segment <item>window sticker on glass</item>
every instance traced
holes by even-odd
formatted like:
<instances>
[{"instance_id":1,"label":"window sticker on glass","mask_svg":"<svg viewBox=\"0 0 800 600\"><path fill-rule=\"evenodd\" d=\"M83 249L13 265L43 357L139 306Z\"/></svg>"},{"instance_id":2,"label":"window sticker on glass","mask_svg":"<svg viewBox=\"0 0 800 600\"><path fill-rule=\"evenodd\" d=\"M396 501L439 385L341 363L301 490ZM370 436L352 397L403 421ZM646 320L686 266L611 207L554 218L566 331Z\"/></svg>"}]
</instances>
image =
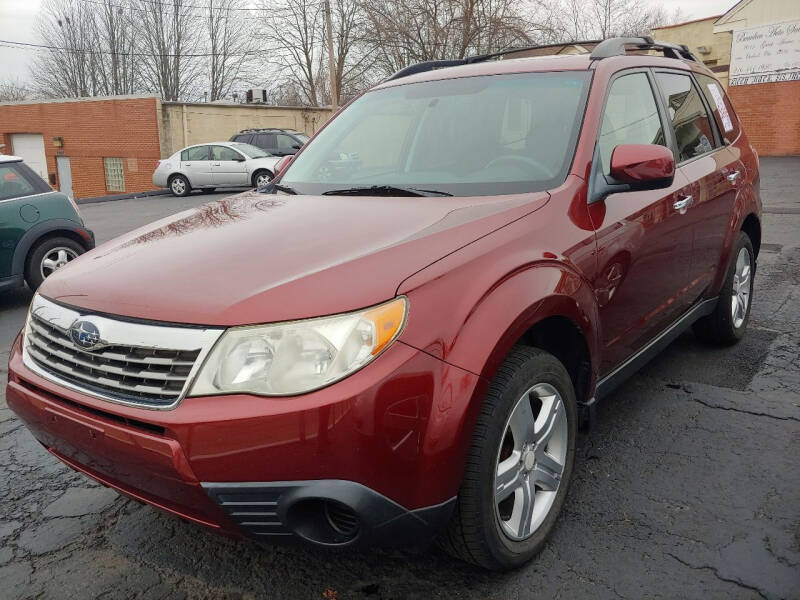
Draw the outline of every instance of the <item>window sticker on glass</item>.
<instances>
[{"instance_id":1,"label":"window sticker on glass","mask_svg":"<svg viewBox=\"0 0 800 600\"><path fill-rule=\"evenodd\" d=\"M725 131L729 132L733 130L733 125L719 89L717 85L712 83L707 84L707 86L710 91L720 115Z\"/></svg>"}]
</instances>

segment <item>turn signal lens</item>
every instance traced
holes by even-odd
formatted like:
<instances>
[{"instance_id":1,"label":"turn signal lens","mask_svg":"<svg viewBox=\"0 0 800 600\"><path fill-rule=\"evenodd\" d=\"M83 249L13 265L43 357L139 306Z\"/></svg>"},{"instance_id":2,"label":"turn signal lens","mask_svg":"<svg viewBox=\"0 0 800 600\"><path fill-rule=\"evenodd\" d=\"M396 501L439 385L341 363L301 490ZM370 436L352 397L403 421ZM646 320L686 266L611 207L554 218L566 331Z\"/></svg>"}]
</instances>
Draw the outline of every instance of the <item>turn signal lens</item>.
<instances>
[{"instance_id":1,"label":"turn signal lens","mask_svg":"<svg viewBox=\"0 0 800 600\"><path fill-rule=\"evenodd\" d=\"M379 306L364 313L364 319L372 321L375 331L374 347L371 353L375 355L379 354L396 336L399 332L404 322L406 313L406 302L405 298L398 298L390 302Z\"/></svg>"}]
</instances>

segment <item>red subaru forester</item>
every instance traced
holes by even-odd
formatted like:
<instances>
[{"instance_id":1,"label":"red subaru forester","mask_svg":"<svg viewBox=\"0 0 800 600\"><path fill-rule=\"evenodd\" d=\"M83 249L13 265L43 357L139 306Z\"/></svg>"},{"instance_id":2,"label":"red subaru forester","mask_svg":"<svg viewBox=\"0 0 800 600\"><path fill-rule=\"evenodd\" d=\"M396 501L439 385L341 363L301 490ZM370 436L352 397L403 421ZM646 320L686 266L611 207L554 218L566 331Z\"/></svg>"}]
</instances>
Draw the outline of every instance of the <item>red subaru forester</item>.
<instances>
[{"instance_id":1,"label":"red subaru forester","mask_svg":"<svg viewBox=\"0 0 800 600\"><path fill-rule=\"evenodd\" d=\"M44 281L11 353L7 401L47 449L68 465L130 496L220 532L270 541L298 537L320 545L438 542L456 556L494 570L518 566L540 551L561 510L572 475L578 426L597 401L689 326L708 341L730 345L742 336L747 325L761 233L758 160L721 85L687 49L642 38L608 39L587 55L489 60L487 56L414 65L352 101L263 189L220 200L139 229L82 256Z\"/></svg>"}]
</instances>

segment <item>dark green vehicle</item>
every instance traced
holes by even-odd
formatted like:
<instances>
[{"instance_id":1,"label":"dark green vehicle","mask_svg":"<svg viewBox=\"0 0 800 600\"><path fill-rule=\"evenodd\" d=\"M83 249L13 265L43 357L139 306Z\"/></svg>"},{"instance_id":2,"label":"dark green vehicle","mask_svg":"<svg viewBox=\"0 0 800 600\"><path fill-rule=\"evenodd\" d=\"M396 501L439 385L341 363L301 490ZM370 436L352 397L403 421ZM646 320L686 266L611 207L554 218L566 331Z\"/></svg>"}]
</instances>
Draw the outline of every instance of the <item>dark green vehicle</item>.
<instances>
[{"instance_id":1,"label":"dark green vehicle","mask_svg":"<svg viewBox=\"0 0 800 600\"><path fill-rule=\"evenodd\" d=\"M55 191L18 157L0 155L0 292L28 284L32 291L36 289L49 274L94 246L94 234L86 228L74 201L65 194Z\"/></svg>"}]
</instances>

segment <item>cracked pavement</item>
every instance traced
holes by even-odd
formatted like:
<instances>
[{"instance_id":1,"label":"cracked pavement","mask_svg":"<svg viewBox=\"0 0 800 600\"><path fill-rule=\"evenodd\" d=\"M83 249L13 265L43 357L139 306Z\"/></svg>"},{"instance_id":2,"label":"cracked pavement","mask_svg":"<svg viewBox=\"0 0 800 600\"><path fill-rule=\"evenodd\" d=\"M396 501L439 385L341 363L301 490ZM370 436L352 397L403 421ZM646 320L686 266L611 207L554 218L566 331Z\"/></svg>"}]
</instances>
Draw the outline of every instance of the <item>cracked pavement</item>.
<instances>
[{"instance_id":1,"label":"cracked pavement","mask_svg":"<svg viewBox=\"0 0 800 600\"><path fill-rule=\"evenodd\" d=\"M485 573L453 560L437 550L325 550L303 545L265 547L221 538L117 494L70 470L46 452L8 409L0 391L0 599L43 598L305 598L325 600L407 598L800 598L800 255L800 158L763 159L761 163L764 237L755 282L754 301L748 335L731 348L708 347L687 333L600 405L593 428L580 437L575 477L562 517L542 555L522 569L508 574ZM148 221L214 197L193 196L186 199L152 198L82 206L86 219L102 241ZM4 382L8 348L22 322L30 294L25 291L0 296L0 375Z\"/></svg>"}]
</instances>

